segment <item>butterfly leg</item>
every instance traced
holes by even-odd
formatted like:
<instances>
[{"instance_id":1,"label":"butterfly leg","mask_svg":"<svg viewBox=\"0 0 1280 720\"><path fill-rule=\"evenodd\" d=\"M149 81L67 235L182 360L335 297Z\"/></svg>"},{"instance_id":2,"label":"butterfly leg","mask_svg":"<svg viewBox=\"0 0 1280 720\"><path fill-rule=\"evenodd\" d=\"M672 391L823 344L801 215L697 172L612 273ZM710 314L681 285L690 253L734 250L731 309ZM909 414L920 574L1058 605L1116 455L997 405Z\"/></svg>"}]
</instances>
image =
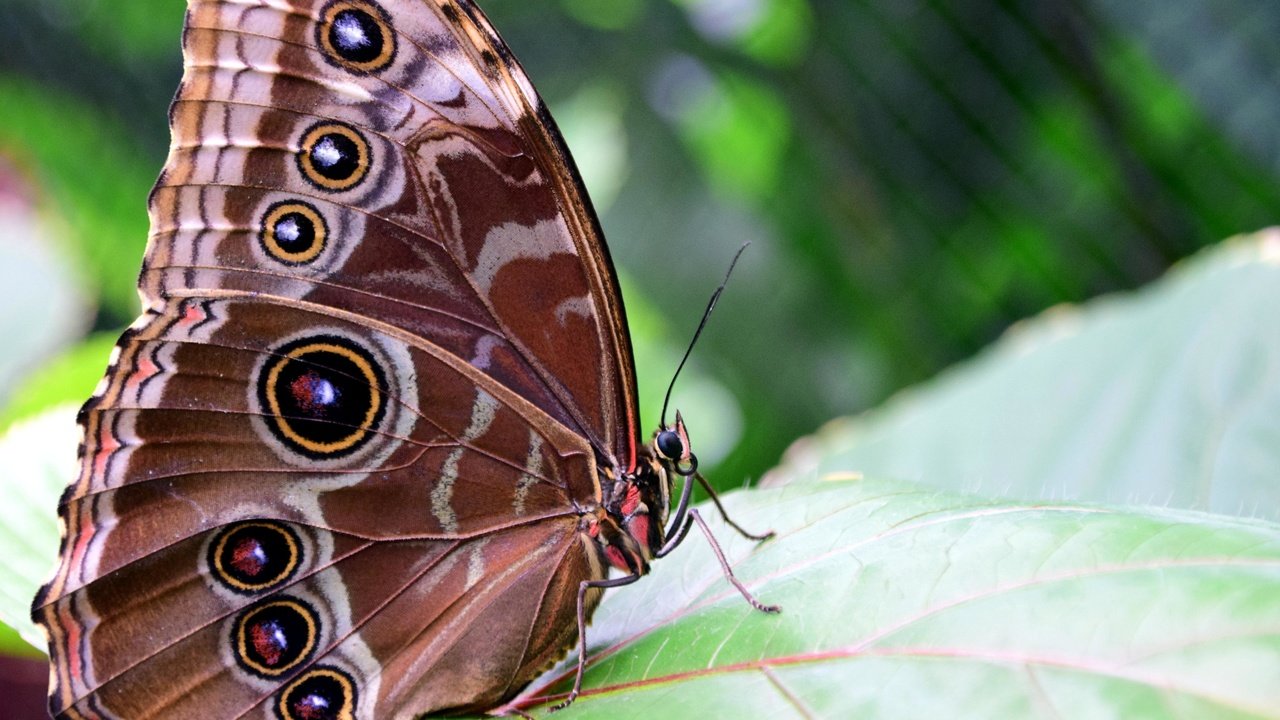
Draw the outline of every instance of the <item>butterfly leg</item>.
<instances>
[{"instance_id":1,"label":"butterfly leg","mask_svg":"<svg viewBox=\"0 0 1280 720\"><path fill-rule=\"evenodd\" d=\"M584 581L580 583L577 599L577 617L579 654L573 687L566 699L551 708L552 713L568 706L576 699L580 692L587 659L586 630L586 595L589 590L594 588L605 589L628 585L640 579L641 575L635 574L621 577L599 580Z\"/></svg>"},{"instance_id":2,"label":"butterfly leg","mask_svg":"<svg viewBox=\"0 0 1280 720\"><path fill-rule=\"evenodd\" d=\"M733 571L718 542L696 508L690 508L681 527L673 534L665 545L654 555L659 558L668 554L683 541L693 523L696 522L706 537L719 563L726 578L741 594L750 605L757 610L768 613L777 613L782 612L780 606L763 604L739 581Z\"/></svg>"},{"instance_id":3,"label":"butterfly leg","mask_svg":"<svg viewBox=\"0 0 1280 720\"><path fill-rule=\"evenodd\" d=\"M776 605L766 605L757 600L750 592L736 577L721 548L697 509L691 509L688 515L697 523L709 542L718 560L727 579L735 586L750 605L757 610L768 613L781 613L781 607Z\"/></svg>"},{"instance_id":4,"label":"butterfly leg","mask_svg":"<svg viewBox=\"0 0 1280 720\"><path fill-rule=\"evenodd\" d=\"M682 542L688 530L687 516L691 509L692 486L691 477L696 479L706 491L724 521L742 536L748 539L760 542L770 539L776 535L772 530L762 534L755 534L747 531L730 518L714 488L710 484L700 473L694 472L685 476L681 494L671 518L662 549L656 553L656 557L663 557Z\"/></svg>"},{"instance_id":5,"label":"butterfly leg","mask_svg":"<svg viewBox=\"0 0 1280 720\"><path fill-rule=\"evenodd\" d=\"M757 541L762 541L770 539L774 537L776 533L772 530L759 535L748 532L731 519L722 504L717 492L712 487L708 481L699 473L693 475L706 491L718 510L723 520L745 538Z\"/></svg>"}]
</instances>

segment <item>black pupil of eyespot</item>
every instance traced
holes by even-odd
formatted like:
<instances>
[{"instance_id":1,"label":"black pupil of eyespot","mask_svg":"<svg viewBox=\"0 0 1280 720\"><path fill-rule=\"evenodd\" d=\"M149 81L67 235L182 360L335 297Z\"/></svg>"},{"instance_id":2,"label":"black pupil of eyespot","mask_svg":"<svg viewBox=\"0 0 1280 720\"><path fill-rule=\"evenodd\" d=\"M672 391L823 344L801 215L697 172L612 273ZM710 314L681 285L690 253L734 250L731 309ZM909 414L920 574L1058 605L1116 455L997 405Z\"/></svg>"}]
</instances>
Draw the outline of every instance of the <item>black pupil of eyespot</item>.
<instances>
[{"instance_id":1,"label":"black pupil of eyespot","mask_svg":"<svg viewBox=\"0 0 1280 720\"><path fill-rule=\"evenodd\" d=\"M284 669L297 663L314 645L312 635L315 631L306 609L295 602L279 602L249 612L244 619L241 634L245 659L260 667L268 669Z\"/></svg>"},{"instance_id":2,"label":"black pupil of eyespot","mask_svg":"<svg viewBox=\"0 0 1280 720\"><path fill-rule=\"evenodd\" d=\"M365 11L353 9L347 9L336 13L329 30L329 41L344 59L356 63L368 63L377 59L382 53L384 41L382 30L376 21Z\"/></svg>"},{"instance_id":3,"label":"black pupil of eyespot","mask_svg":"<svg viewBox=\"0 0 1280 720\"><path fill-rule=\"evenodd\" d=\"M344 692L336 680L322 675L302 681L290 694L289 705L294 717L300 720L332 720L338 717L344 705Z\"/></svg>"},{"instance_id":4,"label":"black pupil of eyespot","mask_svg":"<svg viewBox=\"0 0 1280 720\"><path fill-rule=\"evenodd\" d=\"M234 531L227 539L223 546L220 564L223 569L242 583L256 585L272 582L282 575L291 562L291 550L287 541L279 532L262 527L252 527Z\"/></svg>"},{"instance_id":5,"label":"black pupil of eyespot","mask_svg":"<svg viewBox=\"0 0 1280 720\"><path fill-rule=\"evenodd\" d=\"M669 459L673 460L677 460L682 456L684 451L683 444L676 432L667 430L660 432L657 438L657 445L660 452Z\"/></svg>"},{"instance_id":6,"label":"black pupil of eyespot","mask_svg":"<svg viewBox=\"0 0 1280 720\"><path fill-rule=\"evenodd\" d=\"M331 180L344 180L354 175L359 170L359 150L355 142L344 134L329 133L320 137L314 144L309 153L314 167L319 174Z\"/></svg>"},{"instance_id":7,"label":"black pupil of eyespot","mask_svg":"<svg viewBox=\"0 0 1280 720\"><path fill-rule=\"evenodd\" d=\"M319 350L290 361L281 369L273 389L279 402L281 413L298 433L311 441L324 443L340 441L350 436L353 430L364 426L369 412L375 402L375 389L369 385L360 367L350 357L334 352Z\"/></svg>"},{"instance_id":8,"label":"black pupil of eyespot","mask_svg":"<svg viewBox=\"0 0 1280 720\"><path fill-rule=\"evenodd\" d=\"M287 666L297 661L308 645L309 628L306 619L300 611L291 605L274 605L255 613L245 627L246 647L254 661L267 668L277 668Z\"/></svg>"},{"instance_id":9,"label":"black pupil of eyespot","mask_svg":"<svg viewBox=\"0 0 1280 720\"><path fill-rule=\"evenodd\" d=\"M280 248L287 252L294 253L302 252L311 248L315 240L315 227L311 220L301 213L291 212L286 214L278 220L274 228L274 234L276 241Z\"/></svg>"}]
</instances>

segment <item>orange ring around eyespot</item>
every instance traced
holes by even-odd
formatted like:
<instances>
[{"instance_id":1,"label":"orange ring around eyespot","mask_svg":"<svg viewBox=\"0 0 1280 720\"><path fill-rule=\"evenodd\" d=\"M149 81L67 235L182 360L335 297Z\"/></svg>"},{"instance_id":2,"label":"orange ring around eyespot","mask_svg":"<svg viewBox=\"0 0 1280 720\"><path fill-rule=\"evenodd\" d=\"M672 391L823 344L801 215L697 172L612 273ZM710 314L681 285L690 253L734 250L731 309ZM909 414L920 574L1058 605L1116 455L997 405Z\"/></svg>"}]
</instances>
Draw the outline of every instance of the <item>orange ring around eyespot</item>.
<instances>
[{"instance_id":1,"label":"orange ring around eyespot","mask_svg":"<svg viewBox=\"0 0 1280 720\"><path fill-rule=\"evenodd\" d=\"M359 74L371 74L381 71L392 64L397 50L395 35L388 21L386 11L374 3L361 0L338 0L329 4L323 11L316 28L316 37L317 43L327 60L338 66ZM353 11L362 13L372 20L381 34L383 42L378 55L368 61L356 61L343 56L342 51L331 43L330 31L339 14L345 11Z\"/></svg>"},{"instance_id":2,"label":"orange ring around eyespot","mask_svg":"<svg viewBox=\"0 0 1280 720\"><path fill-rule=\"evenodd\" d=\"M287 598L258 605L250 609L237 619L234 631L237 660L253 672L266 677L279 677L298 667L309 659L316 646L318 638L318 623L313 610L303 603L292 599ZM290 609L303 619L306 627L305 645L297 654L293 661L279 667L270 667L255 662L248 653L248 641L246 630L251 620L256 616L268 610L283 607Z\"/></svg>"},{"instance_id":3,"label":"orange ring around eyespot","mask_svg":"<svg viewBox=\"0 0 1280 720\"><path fill-rule=\"evenodd\" d=\"M286 720L302 720L298 716L293 714L288 706L289 694L304 683L314 678L326 678L336 683L339 687L342 694L342 703L336 716L336 720L354 720L354 713L356 701L356 691L353 681L344 673L333 668L321 666L313 669L303 674L290 683L280 692L277 707L277 716Z\"/></svg>"},{"instance_id":4,"label":"orange ring around eyespot","mask_svg":"<svg viewBox=\"0 0 1280 720\"><path fill-rule=\"evenodd\" d=\"M265 382L266 396L271 414L278 430L288 439L308 451L322 455L330 455L347 451L365 438L381 410L382 396L376 372L367 358L346 347L326 342L316 342L295 348L276 361L269 371ZM291 360L300 360L306 355L315 352L330 352L346 358L356 366L370 387L370 402L363 421L351 434L339 440L326 443L313 441L301 435L292 427L284 416L274 390L280 374Z\"/></svg>"},{"instance_id":5,"label":"orange ring around eyespot","mask_svg":"<svg viewBox=\"0 0 1280 720\"><path fill-rule=\"evenodd\" d=\"M261 238L264 249L275 259L288 264L299 265L311 262L323 251L327 242L328 227L324 219L310 204L298 202L285 202L273 205L263 219L262 224ZM291 252L282 247L276 235L276 226L287 214L295 213L304 217L312 225L315 235L314 240L309 248L300 252Z\"/></svg>"},{"instance_id":6,"label":"orange ring around eyespot","mask_svg":"<svg viewBox=\"0 0 1280 720\"><path fill-rule=\"evenodd\" d=\"M280 583L292 575L297 568L301 557L300 547L294 534L279 523L260 521L252 521L233 525L223 530L210 552L211 566L219 581L235 590L252 593L260 592ZM270 530L284 539L289 551L289 560L286 567L269 580L259 583L246 583L239 580L222 565L222 554L230 537L240 530L254 527Z\"/></svg>"},{"instance_id":7,"label":"orange ring around eyespot","mask_svg":"<svg viewBox=\"0 0 1280 720\"><path fill-rule=\"evenodd\" d=\"M320 189L332 192L339 192L351 189L363 181L368 174L372 160L370 145L363 135L350 126L335 121L313 125L303 136L297 157L299 167L305 179ZM355 169L349 176L338 178L330 178L323 174L316 166L312 157L312 153L318 143L331 134L349 140L355 146L357 155Z\"/></svg>"}]
</instances>

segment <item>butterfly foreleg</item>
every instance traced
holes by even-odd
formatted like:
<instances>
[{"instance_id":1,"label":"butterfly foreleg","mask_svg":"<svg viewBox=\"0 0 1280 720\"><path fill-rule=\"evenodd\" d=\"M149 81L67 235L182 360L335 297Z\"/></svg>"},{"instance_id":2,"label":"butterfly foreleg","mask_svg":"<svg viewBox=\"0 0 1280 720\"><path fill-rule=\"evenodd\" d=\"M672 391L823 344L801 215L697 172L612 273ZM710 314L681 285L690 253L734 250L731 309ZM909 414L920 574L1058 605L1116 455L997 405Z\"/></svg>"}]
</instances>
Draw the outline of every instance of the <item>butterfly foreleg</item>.
<instances>
[{"instance_id":1,"label":"butterfly foreleg","mask_svg":"<svg viewBox=\"0 0 1280 720\"><path fill-rule=\"evenodd\" d=\"M761 542L770 539L775 536L775 532L770 530L762 534L754 534L744 529L731 519L722 504L718 494L701 473L695 473L694 476L707 493L725 522L745 538Z\"/></svg>"},{"instance_id":2,"label":"butterfly foreleg","mask_svg":"<svg viewBox=\"0 0 1280 720\"><path fill-rule=\"evenodd\" d=\"M719 563L726 578L741 594L750 605L757 610L768 613L777 613L781 612L781 607L776 605L766 605L757 600L754 596L736 577L718 542L697 509L689 509L689 516L691 520L697 523L707 539Z\"/></svg>"},{"instance_id":3,"label":"butterfly foreleg","mask_svg":"<svg viewBox=\"0 0 1280 720\"><path fill-rule=\"evenodd\" d=\"M763 612L776 613L782 609L778 606L763 604L756 599L736 577L719 544L698 511L690 506L692 484L691 477L696 479L708 493L724 521L746 538L758 541L764 541L776 535L772 530L760 536L749 533L730 519L717 494L701 474L696 472L685 476L685 482L664 543L654 554L654 558L661 558L669 554L684 541L693 523L697 523L703 532L717 558L726 577L739 591L752 607Z\"/></svg>"}]
</instances>

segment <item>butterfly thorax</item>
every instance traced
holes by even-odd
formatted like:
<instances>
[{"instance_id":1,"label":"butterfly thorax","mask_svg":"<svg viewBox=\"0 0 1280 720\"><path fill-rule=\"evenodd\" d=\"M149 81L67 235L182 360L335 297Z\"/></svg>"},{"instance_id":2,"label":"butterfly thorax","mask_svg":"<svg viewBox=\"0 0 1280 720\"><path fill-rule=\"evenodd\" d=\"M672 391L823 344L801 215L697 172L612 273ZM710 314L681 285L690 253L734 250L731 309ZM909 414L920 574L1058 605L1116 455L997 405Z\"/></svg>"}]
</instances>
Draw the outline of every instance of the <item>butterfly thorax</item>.
<instances>
[{"instance_id":1,"label":"butterfly thorax","mask_svg":"<svg viewBox=\"0 0 1280 720\"><path fill-rule=\"evenodd\" d=\"M662 462L654 458L648 447L643 447L635 470L619 474L610 469L601 471L602 501L599 506L581 508L583 530L592 540L602 562L630 574L646 574L649 563L663 543L663 530L668 514L670 476Z\"/></svg>"}]
</instances>

